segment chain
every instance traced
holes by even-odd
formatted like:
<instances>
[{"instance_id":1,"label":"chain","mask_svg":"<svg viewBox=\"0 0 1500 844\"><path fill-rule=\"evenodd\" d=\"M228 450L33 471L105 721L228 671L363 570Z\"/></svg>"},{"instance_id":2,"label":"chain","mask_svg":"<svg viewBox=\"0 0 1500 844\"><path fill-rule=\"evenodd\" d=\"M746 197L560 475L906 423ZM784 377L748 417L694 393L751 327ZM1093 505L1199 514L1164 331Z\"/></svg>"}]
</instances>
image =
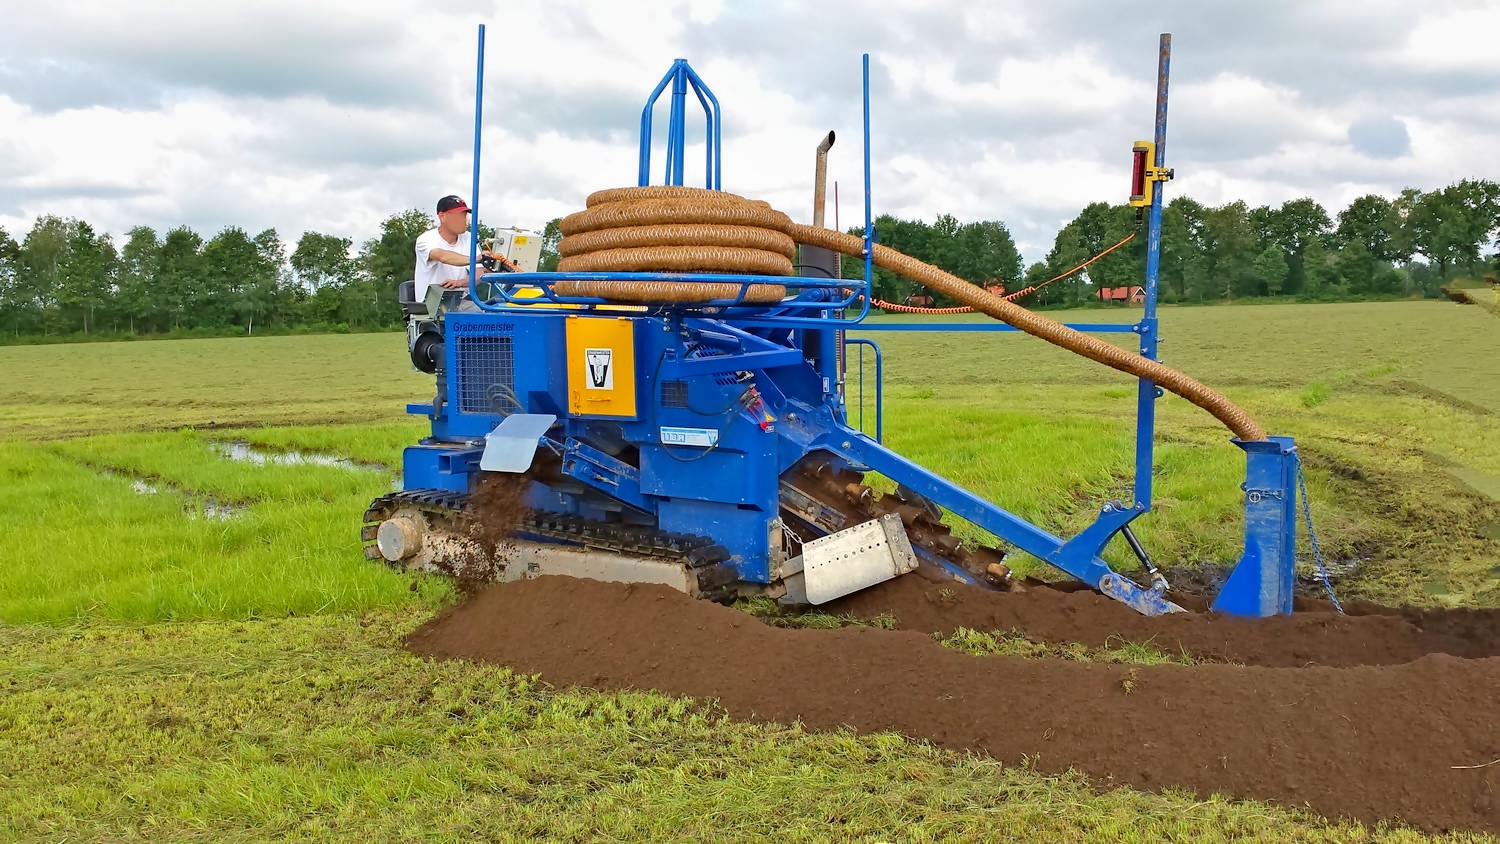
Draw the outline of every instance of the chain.
<instances>
[{"instance_id":1,"label":"chain","mask_svg":"<svg viewBox=\"0 0 1500 844\"><path fill-rule=\"evenodd\" d=\"M783 535L786 541L788 548L794 544L800 549L802 548L804 543L798 535L783 523L782 528Z\"/></svg>"},{"instance_id":2,"label":"chain","mask_svg":"<svg viewBox=\"0 0 1500 844\"><path fill-rule=\"evenodd\" d=\"M1299 453L1294 453L1295 465L1299 490L1311 545L1315 559L1319 578L1335 608L1340 614L1344 612L1331 584L1326 566L1314 529L1309 498L1306 487L1302 461Z\"/></svg>"}]
</instances>

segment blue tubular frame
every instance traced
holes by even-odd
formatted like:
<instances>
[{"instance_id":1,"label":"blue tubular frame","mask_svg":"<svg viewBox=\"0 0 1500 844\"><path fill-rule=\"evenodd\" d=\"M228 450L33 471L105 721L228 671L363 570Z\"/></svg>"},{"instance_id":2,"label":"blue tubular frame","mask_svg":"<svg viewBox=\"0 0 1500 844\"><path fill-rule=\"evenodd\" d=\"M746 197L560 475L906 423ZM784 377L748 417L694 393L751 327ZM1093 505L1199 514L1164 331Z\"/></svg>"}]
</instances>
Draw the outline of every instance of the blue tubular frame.
<instances>
[{"instance_id":1,"label":"blue tubular frame","mask_svg":"<svg viewBox=\"0 0 1500 844\"><path fill-rule=\"evenodd\" d=\"M656 103L669 84L672 88L669 114L664 183L678 187L684 184L686 141L686 93L691 88L703 109L705 116L705 188L721 191L722 171L721 161L722 143L721 116L718 99L692 69L686 60L679 58L651 93L643 110L641 120L638 184L643 187L650 185L652 125Z\"/></svg>"}]
</instances>

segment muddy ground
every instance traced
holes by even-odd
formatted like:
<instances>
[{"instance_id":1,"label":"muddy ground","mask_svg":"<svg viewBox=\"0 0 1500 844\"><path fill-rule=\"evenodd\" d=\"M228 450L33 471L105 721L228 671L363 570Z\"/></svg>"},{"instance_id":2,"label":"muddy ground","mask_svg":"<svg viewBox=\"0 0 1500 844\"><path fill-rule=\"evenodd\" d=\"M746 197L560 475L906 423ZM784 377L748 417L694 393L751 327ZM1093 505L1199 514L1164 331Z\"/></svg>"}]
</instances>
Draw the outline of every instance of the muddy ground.
<instances>
[{"instance_id":1,"label":"muddy ground","mask_svg":"<svg viewBox=\"0 0 1500 844\"><path fill-rule=\"evenodd\" d=\"M1368 823L1395 818L1428 830L1500 831L1500 764L1484 765L1500 758L1500 615L1491 611L1401 612L1363 607L1351 618L1314 610L1288 619L1250 622L1205 615L1150 620L1093 593L1033 589L1023 594L997 595L903 578L840 603L834 611L895 618L900 628L781 629L736 610L698 601L662 587L545 577L488 588L412 633L406 645L420 656L499 662L561 686L655 690L714 701L733 717L865 731L890 730L950 748L980 750L1009 765L1031 760L1043 772L1083 771L1101 786L1124 785L1151 790L1174 787L1268 801ZM968 655L940 646L930 633L957 629L1020 630L1038 641L1096 644L1148 641L1165 650L1242 663L1137 666Z\"/></svg>"}]
</instances>

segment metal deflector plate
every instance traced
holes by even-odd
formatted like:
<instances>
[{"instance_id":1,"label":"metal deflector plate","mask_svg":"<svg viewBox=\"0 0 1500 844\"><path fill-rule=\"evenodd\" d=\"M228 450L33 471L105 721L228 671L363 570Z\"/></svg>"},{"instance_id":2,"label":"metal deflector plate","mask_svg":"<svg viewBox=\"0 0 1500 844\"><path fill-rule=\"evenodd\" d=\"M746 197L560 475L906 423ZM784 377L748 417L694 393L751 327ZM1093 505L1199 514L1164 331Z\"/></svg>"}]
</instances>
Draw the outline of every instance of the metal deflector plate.
<instances>
[{"instance_id":1,"label":"metal deflector plate","mask_svg":"<svg viewBox=\"0 0 1500 844\"><path fill-rule=\"evenodd\" d=\"M522 474L530 469L541 438L558 419L554 414L514 414L507 417L492 431L486 435L486 446L480 461L480 468L485 471L492 471Z\"/></svg>"},{"instance_id":2,"label":"metal deflector plate","mask_svg":"<svg viewBox=\"0 0 1500 844\"><path fill-rule=\"evenodd\" d=\"M802 569L807 601L814 606L880 583L917 569L917 561L901 520L896 514L885 514L877 519L804 543L802 557Z\"/></svg>"}]
</instances>

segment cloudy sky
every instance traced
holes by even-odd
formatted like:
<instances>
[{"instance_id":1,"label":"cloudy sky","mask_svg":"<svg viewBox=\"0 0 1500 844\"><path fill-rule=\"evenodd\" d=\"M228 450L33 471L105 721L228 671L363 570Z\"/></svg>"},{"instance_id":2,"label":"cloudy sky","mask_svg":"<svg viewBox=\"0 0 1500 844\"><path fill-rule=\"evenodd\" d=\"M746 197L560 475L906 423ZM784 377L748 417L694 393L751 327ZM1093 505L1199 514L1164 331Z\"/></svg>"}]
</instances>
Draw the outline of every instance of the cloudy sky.
<instances>
[{"instance_id":1,"label":"cloudy sky","mask_svg":"<svg viewBox=\"0 0 1500 844\"><path fill-rule=\"evenodd\" d=\"M907 0L600 2L269 0L0 0L0 224L18 238L40 213L81 217L118 236L134 224L191 226L207 236L227 225L277 229L288 242L309 229L364 239L394 210L430 207L442 193L470 193L476 23L488 23L482 212L487 223L533 227L578 208L591 190L635 183L639 116L646 96L677 56L687 58L724 105L724 189L769 200L798 219L810 219L813 148L825 131L837 131L829 176L840 183L840 223L861 220L860 55L871 53L875 211L929 219L940 213L1006 220L1029 260L1045 254L1057 229L1088 202L1124 200L1131 141L1150 136L1158 32L1174 33L1168 162L1179 175L1169 189L1214 204L1238 198L1255 205L1310 195L1334 210L1361 193L1436 187L1462 177L1500 178L1500 2L1296 0L1282 2ZM690 184L701 183L701 146L688 155Z\"/></svg>"}]
</instances>

